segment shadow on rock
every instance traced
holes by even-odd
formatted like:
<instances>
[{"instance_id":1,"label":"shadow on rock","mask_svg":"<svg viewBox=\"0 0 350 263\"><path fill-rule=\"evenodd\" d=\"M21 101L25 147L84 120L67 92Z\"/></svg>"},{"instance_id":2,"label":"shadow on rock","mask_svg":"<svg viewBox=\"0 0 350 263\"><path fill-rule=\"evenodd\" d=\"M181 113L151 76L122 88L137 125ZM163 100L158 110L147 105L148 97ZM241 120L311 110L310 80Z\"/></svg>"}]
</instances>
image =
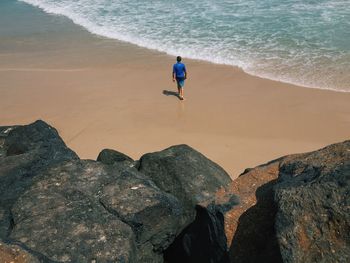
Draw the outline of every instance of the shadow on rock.
<instances>
[{"instance_id":1,"label":"shadow on rock","mask_svg":"<svg viewBox=\"0 0 350 263\"><path fill-rule=\"evenodd\" d=\"M257 202L256 204L243 213L239 219L237 229L233 238L229 252L231 262L239 263L258 262L282 262L281 254L279 248L275 232L274 226L276 211L276 207L273 201L273 193L272 188L276 181L276 179L259 187L256 192Z\"/></svg>"},{"instance_id":2,"label":"shadow on rock","mask_svg":"<svg viewBox=\"0 0 350 263\"><path fill-rule=\"evenodd\" d=\"M179 263L177 262L188 263L198 262L205 263L229 263L229 258L227 252L226 237L224 231L224 218L222 213L214 207L207 209L200 206L196 206L196 217L193 223L186 227L169 248L164 252L164 261L167 263Z\"/></svg>"}]
</instances>

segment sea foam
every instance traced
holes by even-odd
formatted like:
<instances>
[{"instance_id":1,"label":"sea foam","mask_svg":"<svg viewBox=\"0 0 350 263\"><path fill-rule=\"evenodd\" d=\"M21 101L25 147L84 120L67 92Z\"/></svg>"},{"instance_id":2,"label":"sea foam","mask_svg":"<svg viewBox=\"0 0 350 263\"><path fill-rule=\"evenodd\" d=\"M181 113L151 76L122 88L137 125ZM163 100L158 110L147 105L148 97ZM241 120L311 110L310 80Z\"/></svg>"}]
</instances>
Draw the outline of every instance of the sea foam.
<instances>
[{"instance_id":1,"label":"sea foam","mask_svg":"<svg viewBox=\"0 0 350 263\"><path fill-rule=\"evenodd\" d=\"M21 0L40 8L49 13L63 15L95 34L131 43L170 54L217 63L237 66L249 73L263 77L309 87L350 92L350 5L348 0L259 0L204 0L200 1L190 0L180 0L176 1L164 0L147 1L139 0Z\"/></svg>"}]
</instances>

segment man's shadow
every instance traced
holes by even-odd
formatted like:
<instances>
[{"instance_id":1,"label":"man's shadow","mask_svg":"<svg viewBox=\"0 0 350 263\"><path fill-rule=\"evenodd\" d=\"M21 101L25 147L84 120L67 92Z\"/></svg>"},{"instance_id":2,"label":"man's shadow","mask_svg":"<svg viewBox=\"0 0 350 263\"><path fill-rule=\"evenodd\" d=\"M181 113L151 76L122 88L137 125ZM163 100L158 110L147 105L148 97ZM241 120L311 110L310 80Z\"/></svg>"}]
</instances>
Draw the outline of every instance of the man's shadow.
<instances>
[{"instance_id":1,"label":"man's shadow","mask_svg":"<svg viewBox=\"0 0 350 263\"><path fill-rule=\"evenodd\" d=\"M179 95L178 92L166 90L163 90L163 94L167 96L174 96L178 98L180 101L181 99Z\"/></svg>"}]
</instances>

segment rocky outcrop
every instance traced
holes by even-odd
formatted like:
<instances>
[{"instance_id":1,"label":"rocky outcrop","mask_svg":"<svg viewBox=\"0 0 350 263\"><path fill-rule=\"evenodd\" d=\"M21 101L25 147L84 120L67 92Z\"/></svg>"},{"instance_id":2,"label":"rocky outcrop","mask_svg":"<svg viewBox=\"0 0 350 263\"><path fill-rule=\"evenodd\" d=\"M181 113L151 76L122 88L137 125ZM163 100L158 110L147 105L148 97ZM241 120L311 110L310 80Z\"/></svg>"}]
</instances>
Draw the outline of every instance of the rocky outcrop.
<instances>
[{"instance_id":1,"label":"rocky outcrop","mask_svg":"<svg viewBox=\"0 0 350 263\"><path fill-rule=\"evenodd\" d=\"M226 238L223 231L223 206L217 205L213 197L216 191L231 181L227 174L218 166L188 146L173 147L172 151L177 158L164 163L170 167L170 174L162 174L165 178L163 184L170 183L180 191L184 191L184 195L163 189L145 167L155 167L164 161L147 159L154 154L145 155L142 166L123 154L113 150L103 150L96 161L79 159L74 152L67 148L59 137L57 131L42 121L38 121L28 126L0 127L2 133L0 153L1 162L0 178L7 186L2 193L2 211L7 211L7 224L5 233L1 238L41 262L164 262L164 254L170 255L170 247L177 247L175 240L180 240L184 237L188 240L186 248L192 251L188 256L194 263L198 259L205 243L208 257L203 262L227 262ZM232 195L230 201L225 204L231 207L236 204L236 199ZM178 162L179 157L182 163L177 168L172 161ZM204 243L197 237L202 237L210 242ZM198 183L190 183L193 177ZM168 262L177 262L167 257Z\"/></svg>"},{"instance_id":2,"label":"rocky outcrop","mask_svg":"<svg viewBox=\"0 0 350 263\"><path fill-rule=\"evenodd\" d=\"M163 252L174 240L184 226L180 219L183 214L183 207L175 197L169 194L163 192L151 181L136 171L129 170L123 173L112 183L103 187L100 199L101 204L111 213L127 224L132 228L138 250L138 258L137 262L163 262Z\"/></svg>"},{"instance_id":3,"label":"rocky outcrop","mask_svg":"<svg viewBox=\"0 0 350 263\"><path fill-rule=\"evenodd\" d=\"M126 171L121 174L109 167L93 161L71 161L50 168L36 178L33 184L18 200L12 208L13 220L13 228L9 237L20 242L31 249L39 252L51 260L59 262L90 262L94 260L101 262L163 262L162 252L174 239L181 229L179 218L182 212L182 208L176 199L172 196L162 192L150 181L137 172Z\"/></svg>"},{"instance_id":4,"label":"rocky outcrop","mask_svg":"<svg viewBox=\"0 0 350 263\"><path fill-rule=\"evenodd\" d=\"M277 209L275 224L276 233L282 256L284 262L350 262L350 141L342 143L329 146L319 151L301 155L293 158L287 158L281 164L279 171L279 179L274 189L274 199Z\"/></svg>"},{"instance_id":5,"label":"rocky outcrop","mask_svg":"<svg viewBox=\"0 0 350 263\"><path fill-rule=\"evenodd\" d=\"M32 183L33 178L41 171L51 165L60 163L66 160L78 159L78 156L71 150L67 148L65 144L59 136L56 130L42 121L36 121L35 123L24 126L18 126L0 127L0 238L6 238L11 230L11 216L10 209L16 201L20 195L24 193Z\"/></svg>"},{"instance_id":6,"label":"rocky outcrop","mask_svg":"<svg viewBox=\"0 0 350 263\"><path fill-rule=\"evenodd\" d=\"M234 263L241 262L350 262L350 141L335 144L314 152L287 156L246 171L233 182L223 169L187 145L174 146L159 152L145 154L138 162L117 151L107 149L102 151L96 161L82 160L64 144L55 129L41 121L25 126L0 127L0 261L57 263L62 262L165 262L169 263L182 262Z\"/></svg>"},{"instance_id":7,"label":"rocky outcrop","mask_svg":"<svg viewBox=\"0 0 350 263\"><path fill-rule=\"evenodd\" d=\"M231 262L348 262L350 254L350 215L349 211L350 175L350 140L342 143L331 145L323 149L310 153L287 156L247 171L234 181L227 190L239 196L242 203L225 213L225 231L229 241Z\"/></svg>"},{"instance_id":8,"label":"rocky outcrop","mask_svg":"<svg viewBox=\"0 0 350 263\"><path fill-rule=\"evenodd\" d=\"M69 162L52 167L39 175L35 182L17 201L12 208L13 222L14 226L9 237L42 254L51 260L59 262L90 262L94 260L105 262L115 260L119 262L136 262L135 254L135 245L132 229L126 224L105 209L99 201L99 193L103 191L103 186L113 182L116 175L101 165L93 161L78 161L67 161Z\"/></svg>"},{"instance_id":9,"label":"rocky outcrop","mask_svg":"<svg viewBox=\"0 0 350 263\"><path fill-rule=\"evenodd\" d=\"M214 200L215 195L218 190L226 187L231 181L229 175L218 165L187 145L179 145L173 146L162 151L143 155L139 162L139 171L146 175L163 191L173 195L180 201L184 208L184 213L182 219L183 225L189 225L181 234L170 248L166 252L165 257L167 262L228 262L227 251L227 241L224 232L224 221L223 215L225 212L224 206L231 208L238 203L236 196L229 193L229 198L219 206Z\"/></svg>"},{"instance_id":10,"label":"rocky outcrop","mask_svg":"<svg viewBox=\"0 0 350 263\"><path fill-rule=\"evenodd\" d=\"M176 198L163 192L152 182L136 171L116 172L112 166L106 166L93 161L72 161L52 167L37 177L35 183L18 200L12 209L14 225L10 238L19 241L31 249L38 251L51 260L61 262L89 262L94 259L100 262L108 262L116 260L116 262L163 262L163 252L175 238L182 228L179 218L182 214L182 207Z\"/></svg>"},{"instance_id":11,"label":"rocky outcrop","mask_svg":"<svg viewBox=\"0 0 350 263\"><path fill-rule=\"evenodd\" d=\"M203 155L190 147L186 145L173 146L162 151L153 153L149 153L142 156L139 163L139 171L151 179L160 189L177 197L186 209L186 220L193 221L196 214L194 209L196 205L214 197L216 192L221 188L229 184L231 180L228 174L218 165L208 159Z\"/></svg>"}]
</instances>

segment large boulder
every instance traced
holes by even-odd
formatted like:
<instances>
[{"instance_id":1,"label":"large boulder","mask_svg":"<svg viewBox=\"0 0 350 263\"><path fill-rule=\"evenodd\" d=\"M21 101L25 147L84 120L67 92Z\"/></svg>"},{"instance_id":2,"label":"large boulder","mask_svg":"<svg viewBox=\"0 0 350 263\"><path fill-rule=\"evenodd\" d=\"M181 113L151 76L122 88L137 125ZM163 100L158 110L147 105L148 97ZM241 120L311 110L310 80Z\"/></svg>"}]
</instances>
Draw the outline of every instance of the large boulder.
<instances>
[{"instance_id":1,"label":"large boulder","mask_svg":"<svg viewBox=\"0 0 350 263\"><path fill-rule=\"evenodd\" d=\"M125 171L113 182L103 187L100 201L107 210L119 218L133 229L138 249L138 262L163 262L163 252L169 246L184 227L181 223L180 219L183 212L183 208L179 201L173 196L163 192L151 181L139 173L132 170Z\"/></svg>"},{"instance_id":2,"label":"large boulder","mask_svg":"<svg viewBox=\"0 0 350 263\"><path fill-rule=\"evenodd\" d=\"M224 202L217 205L215 201L215 195L219 190L228 186L231 180L228 174L219 166L197 151L186 145L180 145L171 147L159 152L145 154L140 158L138 169L149 178L162 190L167 193L174 195L181 203L185 210L181 220L186 227L181 234L172 245L165 253L166 262L228 262L226 237L224 231L224 224L223 215L225 209L229 209L238 203L236 196L232 195Z\"/></svg>"},{"instance_id":3,"label":"large boulder","mask_svg":"<svg viewBox=\"0 0 350 263\"><path fill-rule=\"evenodd\" d=\"M20 242L27 247L44 255L51 260L61 262L90 262L94 260L98 262L106 262L114 260L118 262L136 262L133 235L131 228L106 210L99 202L98 195L104 184L110 183L116 175L109 173L103 166L91 161L71 161L50 168L37 177L35 182L17 201L11 210L13 217L14 226L10 235L10 239Z\"/></svg>"},{"instance_id":4,"label":"large boulder","mask_svg":"<svg viewBox=\"0 0 350 263\"><path fill-rule=\"evenodd\" d=\"M216 205L213 195L217 190L225 187L230 179L224 170L188 146L173 147L176 158L169 161L169 174L164 174L169 183L173 182L178 191L167 191L158 180L143 168L147 167L147 156L142 157L143 165L114 150L103 150L98 158L99 162L79 160L78 156L65 146L55 129L40 120L30 125L5 127L0 127L0 166L1 194L0 218L3 222L1 238L35 254L43 262L163 262L163 253L170 255L168 248L179 243L183 238L187 240L186 246L181 248L189 262L198 259L203 243L200 237L204 237L206 246L210 252L207 262L225 262L226 254L226 238L223 231L223 221L222 214L225 209L237 203L235 196L231 196L230 200L222 205ZM155 168L154 173L159 173Z\"/></svg>"},{"instance_id":5,"label":"large boulder","mask_svg":"<svg viewBox=\"0 0 350 263\"><path fill-rule=\"evenodd\" d=\"M61 262L124 262L163 262L162 253L175 238L182 228L180 222L182 207L176 198L163 192L153 183L135 170L120 172L112 166L102 164L98 162L85 160L86 161L71 161L51 167L35 178L35 182L17 201L12 209L14 227L10 235L10 239L22 243L27 247L40 253L51 260Z\"/></svg>"},{"instance_id":6,"label":"large boulder","mask_svg":"<svg viewBox=\"0 0 350 263\"><path fill-rule=\"evenodd\" d=\"M350 248L350 141L345 141L310 153L291 155L278 159L252 169L248 169L229 186L226 191L240 196L240 205L232 208L224 214L225 230L230 248L230 262L349 262Z\"/></svg>"},{"instance_id":7,"label":"large boulder","mask_svg":"<svg viewBox=\"0 0 350 263\"><path fill-rule=\"evenodd\" d=\"M185 206L187 215L191 222L195 217L195 206L201 203L213 198L215 194L219 189L228 185L231 181L230 177L220 166L213 162L197 151L186 145L176 145L159 152L149 153L142 156L139 162L139 170L153 181L160 189L177 197Z\"/></svg>"},{"instance_id":8,"label":"large boulder","mask_svg":"<svg viewBox=\"0 0 350 263\"><path fill-rule=\"evenodd\" d=\"M67 160L78 159L77 155L65 145L55 129L42 121L37 121L29 125L21 126L16 126L0 127L0 239L5 238L11 232L11 218L10 209L19 196L26 191L31 184L34 177L41 171L51 165L59 163Z\"/></svg>"},{"instance_id":9,"label":"large boulder","mask_svg":"<svg viewBox=\"0 0 350 263\"><path fill-rule=\"evenodd\" d=\"M277 207L277 212L275 224L276 232L282 256L284 262L350 262L350 140L346 142L332 145L318 151L286 159L281 163L279 179L275 187L275 200Z\"/></svg>"},{"instance_id":10,"label":"large boulder","mask_svg":"<svg viewBox=\"0 0 350 263\"><path fill-rule=\"evenodd\" d=\"M115 150L103 150L97 161L82 160L63 143L55 129L40 120L30 125L0 127L0 241L0 259L5 261L54 263L59 262L148 262L156 263L195 262L221 263L234 262L350 262L350 141L335 144L314 152L283 157L247 171L233 182L223 169L187 145L174 146L160 152L145 154L138 162Z\"/></svg>"}]
</instances>

